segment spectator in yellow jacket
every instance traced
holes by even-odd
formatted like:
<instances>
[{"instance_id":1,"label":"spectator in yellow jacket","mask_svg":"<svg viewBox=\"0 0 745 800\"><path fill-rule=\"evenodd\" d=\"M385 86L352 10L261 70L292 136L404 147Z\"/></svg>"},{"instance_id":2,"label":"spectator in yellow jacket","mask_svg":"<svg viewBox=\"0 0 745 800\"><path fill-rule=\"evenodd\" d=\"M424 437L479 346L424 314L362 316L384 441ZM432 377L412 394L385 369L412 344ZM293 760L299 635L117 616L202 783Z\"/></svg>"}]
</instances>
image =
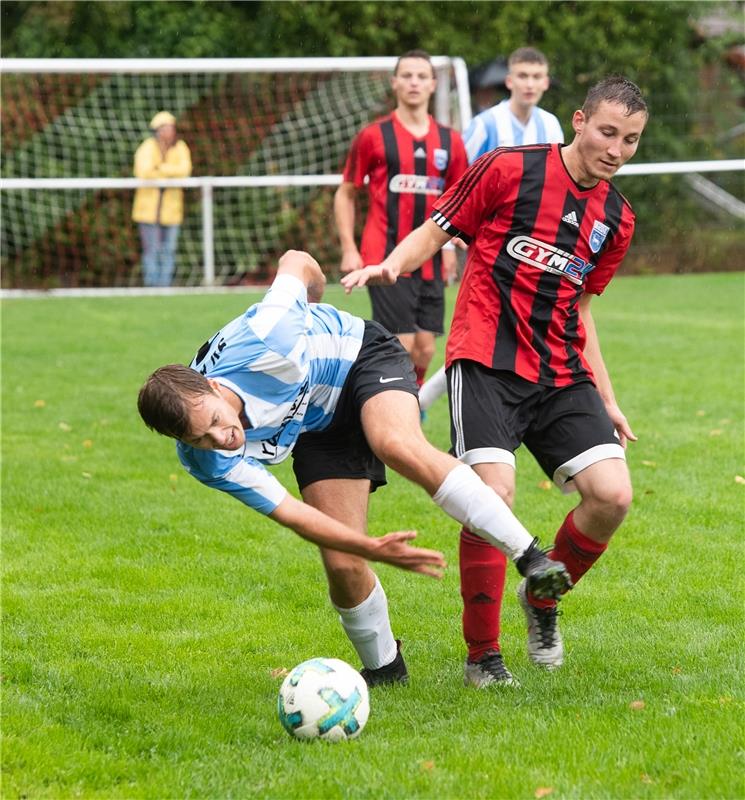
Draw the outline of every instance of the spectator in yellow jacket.
<instances>
[{"instance_id":1,"label":"spectator in yellow jacket","mask_svg":"<svg viewBox=\"0 0 745 800\"><path fill-rule=\"evenodd\" d=\"M171 284L175 265L175 253L183 215L183 190L179 188L155 188L137 188L135 195L132 214L133 220L138 223L142 245L142 262L143 278L145 286L167 286ZM177 138L176 117L165 111L161 111L154 116L150 123L153 135L147 138L137 149L134 160L134 175L141 179L181 178L190 176L192 167L190 150L184 141Z\"/></svg>"}]
</instances>

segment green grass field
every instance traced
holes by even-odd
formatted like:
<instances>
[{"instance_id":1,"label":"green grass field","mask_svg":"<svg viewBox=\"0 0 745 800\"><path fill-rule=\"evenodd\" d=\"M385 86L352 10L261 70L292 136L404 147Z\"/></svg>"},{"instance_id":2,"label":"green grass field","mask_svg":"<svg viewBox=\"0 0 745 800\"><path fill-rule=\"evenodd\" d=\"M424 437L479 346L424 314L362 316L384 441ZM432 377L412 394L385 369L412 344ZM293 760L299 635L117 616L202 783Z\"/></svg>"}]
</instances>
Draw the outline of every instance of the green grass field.
<instances>
[{"instance_id":1,"label":"green grass field","mask_svg":"<svg viewBox=\"0 0 745 800\"><path fill-rule=\"evenodd\" d=\"M229 498L199 485L179 468L171 442L147 431L136 414L135 397L144 376L161 363L186 360L214 330L258 297L246 294L144 298L10 300L3 304L2 796L9 798L541 798L742 798L745 794L743 671L743 476L743 274L619 278L593 308L619 400L640 439L628 452L636 493L631 513L604 558L562 605L567 661L559 673L545 674L529 665L512 569L504 609L503 652L522 689L481 692L463 687L456 526L418 489L395 477L371 499L371 532L417 528L421 545L443 549L451 566L441 582L380 566L396 634L404 640L411 686L374 691L368 726L356 742L302 744L287 737L276 717L277 670L321 654L358 663L328 603L319 559L314 547ZM544 479L529 456L520 457L516 513L547 542L574 501L542 486ZM424 425L429 438L444 448L448 445L447 402L441 401ZM363 315L369 313L365 293L348 298L331 286L326 299ZM278 476L294 489L289 466L283 464Z\"/></svg>"}]
</instances>

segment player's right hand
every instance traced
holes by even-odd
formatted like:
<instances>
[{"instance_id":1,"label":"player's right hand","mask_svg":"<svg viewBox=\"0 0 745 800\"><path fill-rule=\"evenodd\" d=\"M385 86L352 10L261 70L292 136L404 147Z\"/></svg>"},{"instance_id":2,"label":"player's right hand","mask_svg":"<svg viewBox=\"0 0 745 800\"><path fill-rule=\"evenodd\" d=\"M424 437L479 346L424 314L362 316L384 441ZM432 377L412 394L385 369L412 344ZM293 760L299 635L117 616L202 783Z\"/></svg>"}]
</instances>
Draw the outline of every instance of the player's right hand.
<instances>
[{"instance_id":1,"label":"player's right hand","mask_svg":"<svg viewBox=\"0 0 745 800\"><path fill-rule=\"evenodd\" d=\"M380 265L375 265L359 269L349 273L341 279L341 283L347 294L351 293L352 289L356 287L362 287L366 285L392 285L396 283L398 273L391 268Z\"/></svg>"},{"instance_id":2,"label":"player's right hand","mask_svg":"<svg viewBox=\"0 0 745 800\"><path fill-rule=\"evenodd\" d=\"M355 250L350 250L342 253L342 257L340 267L340 271L345 274L363 268L363 263L359 251Z\"/></svg>"},{"instance_id":3,"label":"player's right hand","mask_svg":"<svg viewBox=\"0 0 745 800\"><path fill-rule=\"evenodd\" d=\"M400 531L390 533L371 541L374 553L370 556L370 560L385 562L398 567L439 579L442 578L443 572L447 565L442 553L432 550L410 546L406 543L416 537L416 531Z\"/></svg>"}]
</instances>

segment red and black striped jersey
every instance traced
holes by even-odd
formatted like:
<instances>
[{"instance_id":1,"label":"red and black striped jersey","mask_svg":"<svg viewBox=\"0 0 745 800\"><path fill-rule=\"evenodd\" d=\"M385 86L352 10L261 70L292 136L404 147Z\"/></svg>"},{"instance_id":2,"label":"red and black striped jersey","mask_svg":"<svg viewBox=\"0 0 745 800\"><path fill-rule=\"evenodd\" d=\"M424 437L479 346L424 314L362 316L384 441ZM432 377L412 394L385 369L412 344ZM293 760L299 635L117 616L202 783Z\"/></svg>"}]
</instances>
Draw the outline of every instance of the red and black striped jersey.
<instances>
[{"instance_id":1,"label":"red and black striped jersey","mask_svg":"<svg viewBox=\"0 0 745 800\"><path fill-rule=\"evenodd\" d=\"M577 306L583 293L601 294L623 259L633 235L635 217L629 204L610 182L602 181L590 189L577 185L566 170L559 144L494 149L477 160L454 186L437 201L431 217L440 227L470 244L466 266L456 304L446 351L446 363L467 358L491 368L511 371L531 382L551 386L565 386L593 376L583 353L586 337Z\"/></svg>"},{"instance_id":2,"label":"red and black striped jersey","mask_svg":"<svg viewBox=\"0 0 745 800\"><path fill-rule=\"evenodd\" d=\"M362 188L367 177L370 202L360 249L363 265L379 264L404 237L428 219L436 199L464 173L468 163L464 145L459 133L429 117L429 130L425 137L418 139L401 123L395 112L363 128L353 142L345 165L343 180ZM427 280L442 280L441 256L438 252L433 258L421 265L422 277Z\"/></svg>"}]
</instances>

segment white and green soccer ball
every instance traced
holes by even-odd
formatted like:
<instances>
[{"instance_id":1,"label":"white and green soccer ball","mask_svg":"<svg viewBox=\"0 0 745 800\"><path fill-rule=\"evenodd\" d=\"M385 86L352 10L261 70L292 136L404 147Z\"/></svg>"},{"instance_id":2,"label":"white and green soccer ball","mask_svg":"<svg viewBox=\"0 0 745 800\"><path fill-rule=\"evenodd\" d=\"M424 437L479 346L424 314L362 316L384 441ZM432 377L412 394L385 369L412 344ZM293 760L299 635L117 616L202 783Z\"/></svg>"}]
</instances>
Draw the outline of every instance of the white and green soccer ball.
<instances>
[{"instance_id":1,"label":"white and green soccer ball","mask_svg":"<svg viewBox=\"0 0 745 800\"><path fill-rule=\"evenodd\" d=\"M299 664L286 677L279 691L278 704L279 719L287 732L299 739L320 738L332 742L356 738L365 726L369 713L369 699L367 685L360 673L344 661L333 658L314 658Z\"/></svg>"}]
</instances>

